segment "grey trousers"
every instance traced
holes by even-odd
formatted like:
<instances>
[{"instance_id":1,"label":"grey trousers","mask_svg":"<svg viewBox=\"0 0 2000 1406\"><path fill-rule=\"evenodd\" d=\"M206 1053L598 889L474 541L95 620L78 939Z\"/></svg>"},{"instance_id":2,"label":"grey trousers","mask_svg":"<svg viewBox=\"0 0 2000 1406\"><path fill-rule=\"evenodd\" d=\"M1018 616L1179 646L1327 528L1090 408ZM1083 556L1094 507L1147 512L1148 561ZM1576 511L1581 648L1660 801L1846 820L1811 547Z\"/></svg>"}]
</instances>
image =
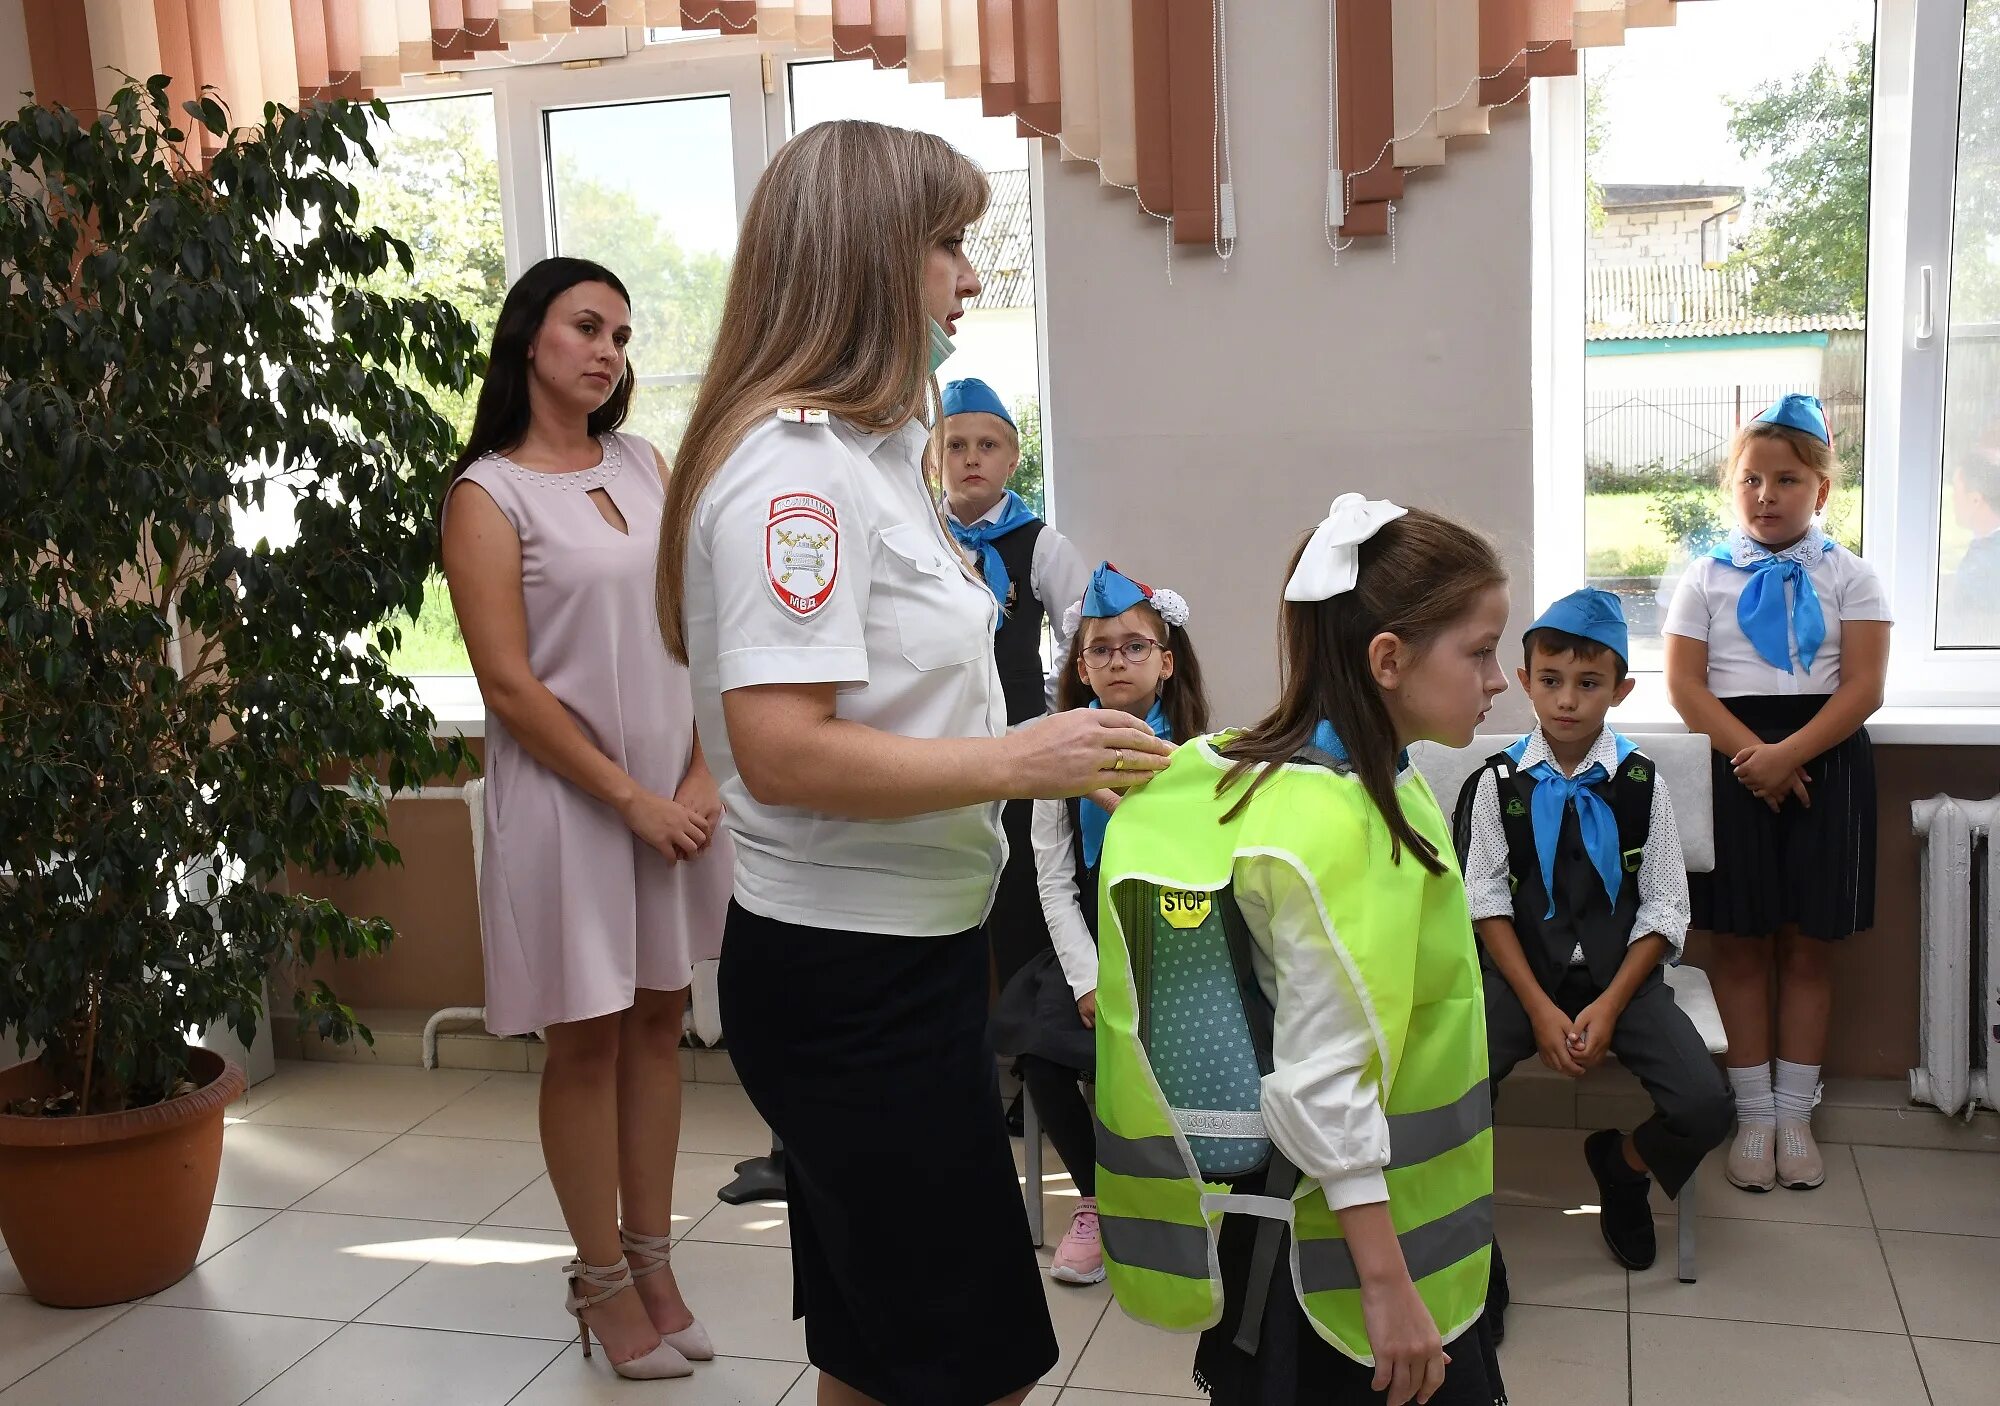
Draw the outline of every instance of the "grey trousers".
<instances>
[{"instance_id":1,"label":"grey trousers","mask_svg":"<svg viewBox=\"0 0 2000 1406\"><path fill-rule=\"evenodd\" d=\"M1727 1081L1687 1016L1677 1007L1671 989L1656 970L1633 997L1614 1028L1610 1049L1617 1059L1637 1077L1654 1103L1655 1113L1633 1131L1634 1144L1664 1191L1675 1197L1709 1151L1729 1136L1734 1117L1733 1095ZM1537 1057L1537 1048L1528 1015L1503 976L1489 967L1484 972L1489 1061L1496 1104L1500 1081L1523 1059ZM1585 968L1571 968L1553 995L1556 1004L1572 1018L1603 993Z\"/></svg>"}]
</instances>

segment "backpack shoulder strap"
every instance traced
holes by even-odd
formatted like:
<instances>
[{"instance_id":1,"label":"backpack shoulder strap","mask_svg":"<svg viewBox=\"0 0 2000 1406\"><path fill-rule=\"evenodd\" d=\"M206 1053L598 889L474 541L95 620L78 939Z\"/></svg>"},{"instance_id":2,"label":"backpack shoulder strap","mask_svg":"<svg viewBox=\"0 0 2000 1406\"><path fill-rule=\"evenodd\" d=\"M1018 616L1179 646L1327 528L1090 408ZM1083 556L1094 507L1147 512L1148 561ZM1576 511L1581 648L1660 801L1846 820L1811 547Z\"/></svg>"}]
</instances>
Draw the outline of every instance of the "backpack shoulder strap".
<instances>
[{"instance_id":1,"label":"backpack shoulder strap","mask_svg":"<svg viewBox=\"0 0 2000 1406\"><path fill-rule=\"evenodd\" d=\"M1464 782L1454 814L1454 841L1463 864L1470 847L1472 817L1481 780L1489 772L1494 778L1501 822L1507 845L1511 890L1518 891L1523 875L1537 864L1529 802L1533 782L1525 778L1512 758L1504 750L1494 754Z\"/></svg>"},{"instance_id":2,"label":"backpack shoulder strap","mask_svg":"<svg viewBox=\"0 0 2000 1406\"><path fill-rule=\"evenodd\" d=\"M1649 756L1634 750L1621 762L1612 783L1610 800L1617 825L1622 869L1627 875L1636 875L1642 864L1649 837L1654 786L1656 782L1656 765Z\"/></svg>"}]
</instances>

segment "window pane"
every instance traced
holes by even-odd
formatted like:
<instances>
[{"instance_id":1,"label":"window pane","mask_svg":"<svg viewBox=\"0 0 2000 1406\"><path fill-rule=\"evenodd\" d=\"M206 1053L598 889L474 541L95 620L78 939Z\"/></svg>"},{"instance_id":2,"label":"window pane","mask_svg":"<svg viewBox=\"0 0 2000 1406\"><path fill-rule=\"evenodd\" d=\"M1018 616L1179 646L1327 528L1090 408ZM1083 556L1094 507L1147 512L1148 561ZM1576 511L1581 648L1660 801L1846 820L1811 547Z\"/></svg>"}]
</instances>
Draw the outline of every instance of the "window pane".
<instances>
[{"instance_id":1,"label":"window pane","mask_svg":"<svg viewBox=\"0 0 2000 1406\"><path fill-rule=\"evenodd\" d=\"M375 122L370 133L381 163L349 173L361 196L359 224L386 228L411 246L415 271L408 277L394 264L374 281L379 290L392 295L429 294L449 299L476 327L482 348L489 340L507 289L493 102L487 93L392 103L388 123ZM404 640L391 664L405 675L465 675L471 671L441 575L432 574L419 616L394 620ZM477 385L462 394L422 387L434 407L454 425L461 439L470 432ZM281 509L276 494L267 503L267 514L283 516L283 530L291 532L289 498Z\"/></svg>"},{"instance_id":2,"label":"window pane","mask_svg":"<svg viewBox=\"0 0 2000 1406\"><path fill-rule=\"evenodd\" d=\"M1973 0L1967 5L1956 174L1945 401L1943 508L1940 518L1937 645L1944 647L2000 647L2000 126L2000 0Z\"/></svg>"},{"instance_id":3,"label":"window pane","mask_svg":"<svg viewBox=\"0 0 2000 1406\"><path fill-rule=\"evenodd\" d=\"M699 385L691 383L637 387L622 430L643 437L659 448L662 454L671 455L682 438Z\"/></svg>"},{"instance_id":4,"label":"window pane","mask_svg":"<svg viewBox=\"0 0 2000 1406\"><path fill-rule=\"evenodd\" d=\"M557 253L604 263L624 282L632 297L634 330L629 356L638 375L699 373L705 366L719 321L736 234L737 211L728 97L703 96L549 112L547 126ZM669 456L677 441L658 445Z\"/></svg>"},{"instance_id":5,"label":"window pane","mask_svg":"<svg viewBox=\"0 0 2000 1406\"><path fill-rule=\"evenodd\" d=\"M1679 6L1673 28L1632 30L1623 48L1586 50L1588 253L1584 373L1585 557L1590 583L1621 595L1632 628L1634 669L1661 668L1660 624L1686 562L1718 540L1730 523L1717 475L1735 430L1788 392L1815 394L1826 403L1843 471L1822 526L1856 551L1861 547L1863 384L1873 6L1870 0L1738 0L1727 6Z\"/></svg>"},{"instance_id":6,"label":"window pane","mask_svg":"<svg viewBox=\"0 0 2000 1406\"><path fill-rule=\"evenodd\" d=\"M953 355L940 370L940 380L976 377L989 383L1011 409L1022 432L1022 460L1010 484L1038 513L1044 509L1043 469L1039 430L1039 376L1031 203L1028 176L1028 141L1018 135L1012 119L984 117L978 99L945 99L934 85L912 84L901 71L876 70L866 63L798 62L789 68L792 124L795 133L824 121L859 118L930 132L951 142L984 170L991 186L988 211L967 233L967 253L983 286L959 323Z\"/></svg>"}]
</instances>

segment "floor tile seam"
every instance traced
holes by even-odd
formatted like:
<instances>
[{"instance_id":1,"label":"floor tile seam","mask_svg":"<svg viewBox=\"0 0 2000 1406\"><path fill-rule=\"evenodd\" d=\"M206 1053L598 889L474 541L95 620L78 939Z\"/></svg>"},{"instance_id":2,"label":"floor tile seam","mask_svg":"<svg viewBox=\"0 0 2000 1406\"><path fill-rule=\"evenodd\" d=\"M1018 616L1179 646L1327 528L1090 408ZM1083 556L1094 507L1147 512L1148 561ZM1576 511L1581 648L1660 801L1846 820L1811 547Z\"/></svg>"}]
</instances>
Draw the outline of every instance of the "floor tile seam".
<instances>
[{"instance_id":1,"label":"floor tile seam","mask_svg":"<svg viewBox=\"0 0 2000 1406\"><path fill-rule=\"evenodd\" d=\"M1680 1314L1664 1313L1634 1308L1631 1317L1663 1321L1722 1323L1758 1328L1795 1328L1810 1331L1864 1335L1892 1339L1912 1337L1907 1331L1894 1329L1876 1329L1818 1324L1776 1322L1738 1317L1717 1317L1705 1314Z\"/></svg>"},{"instance_id":2,"label":"floor tile seam","mask_svg":"<svg viewBox=\"0 0 2000 1406\"><path fill-rule=\"evenodd\" d=\"M232 1203L216 1202L217 1205L230 1209L257 1210L268 1210L273 1212L273 1219L276 1215L289 1213L302 1215L334 1217L353 1219L365 1219L403 1221L469 1228L476 1228L485 1222L479 1221L462 1221L455 1218L430 1216L397 1215L379 1211L341 1211L303 1208L297 1202L282 1207L249 1206ZM223 1249L232 1248L241 1241L270 1223L269 1219ZM533 1230L537 1227L504 1227L504 1228ZM502 1207L507 1203L503 1200ZM316 1193L306 1193L309 1196ZM224 1252L219 1250L217 1254Z\"/></svg>"},{"instance_id":3,"label":"floor tile seam","mask_svg":"<svg viewBox=\"0 0 2000 1406\"><path fill-rule=\"evenodd\" d=\"M8 1391L37 1372L57 1361L121 1319L138 1306L136 1300L121 1306L120 1311L88 1333L49 1358L10 1380L0 1381L0 1392Z\"/></svg>"},{"instance_id":4,"label":"floor tile seam","mask_svg":"<svg viewBox=\"0 0 2000 1406\"><path fill-rule=\"evenodd\" d=\"M1075 1359L1057 1386L1058 1396L1069 1387L1071 1379L1080 1366L1097 1334L1101 1330L1106 1317L1115 1301L1115 1297L1107 1296L1092 1322L1089 1333L1085 1335L1083 1343L1079 1348Z\"/></svg>"},{"instance_id":5,"label":"floor tile seam","mask_svg":"<svg viewBox=\"0 0 2000 1406\"><path fill-rule=\"evenodd\" d=\"M347 1320L349 1326L359 1323L362 1317L384 1301L413 1276L436 1262L427 1260L413 1265L408 1272L399 1277L374 1299L365 1305L354 1315ZM464 1239L477 1225L465 1227L455 1239ZM301 1214L316 1214L311 1212L301 1212ZM439 1224L457 1224L443 1222Z\"/></svg>"},{"instance_id":6,"label":"floor tile seam","mask_svg":"<svg viewBox=\"0 0 2000 1406\"><path fill-rule=\"evenodd\" d=\"M269 1389L273 1382L325 1347L339 1335L338 1330L336 1333L290 1365L269 1382L248 1397L237 1403L237 1406L249 1406L256 1396ZM508 1398L509 1403L518 1398L522 1391L526 1390L554 1361L559 1360L565 1349L558 1349L557 1353L535 1371L521 1388ZM358 1326L393 1326L391 1325L372 1325L363 1324ZM351 1322L341 1327L357 1326ZM449 1331L447 1330L420 1330L424 1331ZM519 1341L531 1341L526 1338ZM493 1335L479 1335L483 1336L495 1336Z\"/></svg>"}]
</instances>

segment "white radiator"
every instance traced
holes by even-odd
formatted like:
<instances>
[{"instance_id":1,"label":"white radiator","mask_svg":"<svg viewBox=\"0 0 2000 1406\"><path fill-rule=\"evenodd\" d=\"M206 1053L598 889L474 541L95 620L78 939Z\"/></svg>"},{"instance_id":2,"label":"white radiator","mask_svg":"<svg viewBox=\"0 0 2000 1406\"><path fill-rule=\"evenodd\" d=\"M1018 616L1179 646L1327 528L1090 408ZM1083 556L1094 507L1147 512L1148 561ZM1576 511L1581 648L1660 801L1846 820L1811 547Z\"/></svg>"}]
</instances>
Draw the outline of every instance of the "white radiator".
<instances>
[{"instance_id":1,"label":"white radiator","mask_svg":"<svg viewBox=\"0 0 2000 1406\"><path fill-rule=\"evenodd\" d=\"M1940 796L1912 803L1913 827L1920 838L1921 980L1920 1060L1909 1076L1912 1099L1968 1118L1978 1106L2000 1107L2000 900L2000 846L1991 842L1996 820L2000 820L2000 797L1978 802Z\"/></svg>"}]
</instances>

